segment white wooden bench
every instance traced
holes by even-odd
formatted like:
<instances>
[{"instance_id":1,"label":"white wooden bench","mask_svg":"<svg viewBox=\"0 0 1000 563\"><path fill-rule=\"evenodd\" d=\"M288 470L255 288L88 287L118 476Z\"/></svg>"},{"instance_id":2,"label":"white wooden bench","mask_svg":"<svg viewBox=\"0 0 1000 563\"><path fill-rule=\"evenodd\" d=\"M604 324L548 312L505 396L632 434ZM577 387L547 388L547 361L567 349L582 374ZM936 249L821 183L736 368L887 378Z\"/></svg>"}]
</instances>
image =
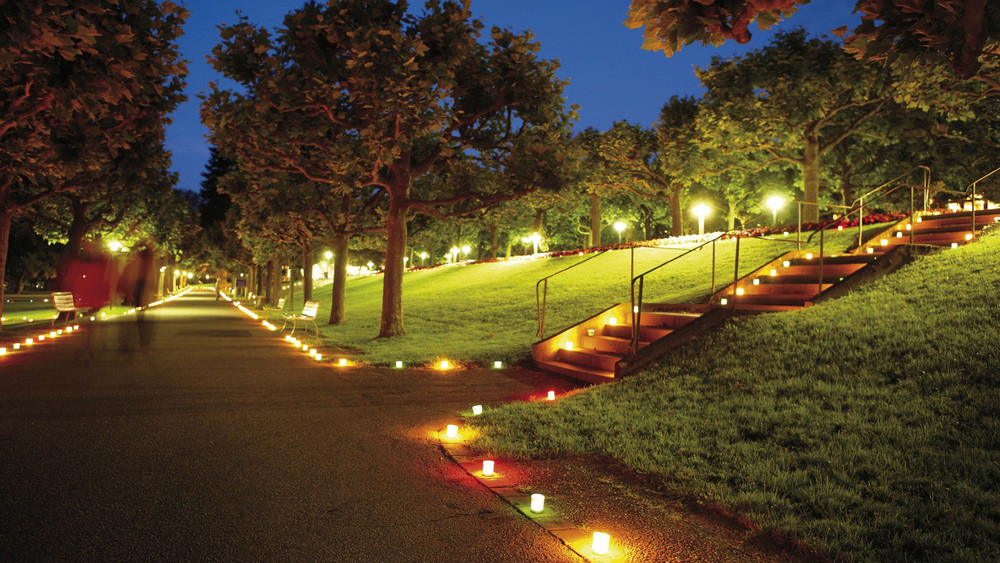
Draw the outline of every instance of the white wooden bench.
<instances>
[{"instance_id":1,"label":"white wooden bench","mask_svg":"<svg viewBox=\"0 0 1000 563\"><path fill-rule=\"evenodd\" d=\"M283 311L286 300L285 298L280 298L275 306L263 306L262 309L266 311Z\"/></svg>"},{"instance_id":2,"label":"white wooden bench","mask_svg":"<svg viewBox=\"0 0 1000 563\"><path fill-rule=\"evenodd\" d=\"M284 318L283 331L288 321L293 321L293 328L291 334L294 334L298 322L302 321L304 325L311 322L314 326L318 338L318 327L315 321L320 301L307 301L302 310L301 314L287 313L282 314Z\"/></svg>"},{"instance_id":3,"label":"white wooden bench","mask_svg":"<svg viewBox=\"0 0 1000 563\"><path fill-rule=\"evenodd\" d=\"M76 307L73 292L54 292L51 294L54 308L60 313L67 313L67 320L69 320L69 313L73 313L73 319L76 320L78 312L85 311L85 309ZM58 316L57 314L52 320L52 325L53 327Z\"/></svg>"}]
</instances>

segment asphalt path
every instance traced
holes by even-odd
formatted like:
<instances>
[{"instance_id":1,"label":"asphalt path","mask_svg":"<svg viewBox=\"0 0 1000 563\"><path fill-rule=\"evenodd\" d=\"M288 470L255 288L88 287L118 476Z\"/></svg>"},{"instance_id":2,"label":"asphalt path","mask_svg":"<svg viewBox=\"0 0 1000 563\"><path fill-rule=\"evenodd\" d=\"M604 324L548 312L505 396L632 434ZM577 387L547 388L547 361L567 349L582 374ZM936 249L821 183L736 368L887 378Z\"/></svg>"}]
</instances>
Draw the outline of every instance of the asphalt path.
<instances>
[{"instance_id":1,"label":"asphalt path","mask_svg":"<svg viewBox=\"0 0 1000 563\"><path fill-rule=\"evenodd\" d=\"M0 560L30 561L580 561L564 546L503 502L442 455L433 434L474 403L493 404L525 397L551 384L544 376L515 371L471 370L448 372L335 367L317 364L209 293L194 293L186 297L117 322L87 324L82 333L40 344L29 352L9 355L0 364Z\"/></svg>"}]
</instances>

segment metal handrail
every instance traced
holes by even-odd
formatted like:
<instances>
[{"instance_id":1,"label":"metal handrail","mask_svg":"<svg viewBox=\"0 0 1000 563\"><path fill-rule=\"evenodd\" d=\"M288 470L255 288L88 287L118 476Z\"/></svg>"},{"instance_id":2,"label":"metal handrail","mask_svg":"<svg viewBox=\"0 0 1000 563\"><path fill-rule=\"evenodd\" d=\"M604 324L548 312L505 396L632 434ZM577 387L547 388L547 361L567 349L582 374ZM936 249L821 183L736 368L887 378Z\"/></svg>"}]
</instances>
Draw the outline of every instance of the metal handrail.
<instances>
[{"instance_id":1,"label":"metal handrail","mask_svg":"<svg viewBox=\"0 0 1000 563\"><path fill-rule=\"evenodd\" d=\"M544 331L547 296L547 285L549 279L560 274L583 264L609 251L610 250L606 249L550 275L539 280L536 284L536 306L538 329L537 335L539 339L544 339ZM542 294L540 298L539 286L544 283Z\"/></svg>"},{"instance_id":2,"label":"metal handrail","mask_svg":"<svg viewBox=\"0 0 1000 563\"><path fill-rule=\"evenodd\" d=\"M1000 171L999 167L971 183L966 189L965 192L967 194L971 188L972 193L971 198L971 204L972 232L975 233L976 229L976 188L979 182L987 178ZM985 207L985 198L984 200L984 209Z\"/></svg>"}]
</instances>

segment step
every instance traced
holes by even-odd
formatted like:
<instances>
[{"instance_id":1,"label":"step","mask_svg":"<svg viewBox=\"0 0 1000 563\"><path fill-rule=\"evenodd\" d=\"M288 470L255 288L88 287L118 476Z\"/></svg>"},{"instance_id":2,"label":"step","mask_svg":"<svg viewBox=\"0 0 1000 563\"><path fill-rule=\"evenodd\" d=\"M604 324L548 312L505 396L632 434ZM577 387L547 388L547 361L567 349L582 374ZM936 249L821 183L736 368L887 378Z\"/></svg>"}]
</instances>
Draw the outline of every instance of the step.
<instances>
[{"instance_id":1,"label":"step","mask_svg":"<svg viewBox=\"0 0 1000 563\"><path fill-rule=\"evenodd\" d=\"M841 254L834 256L823 256L823 262L824 266L829 265L858 264L866 265L877 260L874 256L851 254ZM802 257L788 260L790 266L795 266L818 265L820 261L818 256L814 256L813 258L809 259Z\"/></svg>"},{"instance_id":2,"label":"step","mask_svg":"<svg viewBox=\"0 0 1000 563\"><path fill-rule=\"evenodd\" d=\"M563 349L559 349L556 354L556 359L563 362L587 368L613 372L615 365L621 358L621 356L592 349L575 349L571 350Z\"/></svg>"},{"instance_id":3,"label":"step","mask_svg":"<svg viewBox=\"0 0 1000 563\"><path fill-rule=\"evenodd\" d=\"M811 296L782 294L763 295L743 294L745 295L735 297L735 303L737 308L747 305L768 305L794 307L802 307L811 302ZM733 299L730 295L726 297Z\"/></svg>"},{"instance_id":4,"label":"step","mask_svg":"<svg viewBox=\"0 0 1000 563\"><path fill-rule=\"evenodd\" d=\"M614 380L614 372L589 368L555 360L553 361L539 361L535 364L541 369L565 375L580 380L592 383L606 383Z\"/></svg>"},{"instance_id":5,"label":"step","mask_svg":"<svg viewBox=\"0 0 1000 563\"><path fill-rule=\"evenodd\" d=\"M912 231L915 235L925 235L958 231L965 232L971 232L971 223L968 221L964 221L960 224L947 224L941 225L929 222L917 223ZM977 231L992 223L983 224L979 222L977 217ZM904 238L909 236L909 231L904 229L897 232L902 232ZM896 236L894 231L893 236Z\"/></svg>"},{"instance_id":6,"label":"step","mask_svg":"<svg viewBox=\"0 0 1000 563\"><path fill-rule=\"evenodd\" d=\"M643 310L640 321L643 326L666 328L678 328L702 316L697 313L654 312Z\"/></svg>"},{"instance_id":7,"label":"step","mask_svg":"<svg viewBox=\"0 0 1000 563\"><path fill-rule=\"evenodd\" d=\"M865 267L868 263L830 264L823 263L823 272L824 276L832 276L845 277ZM811 276L818 281L819 273L819 263L816 264L784 267L780 266L776 269L779 276L790 275L799 276L797 275ZM864 257L873 257L869 255Z\"/></svg>"},{"instance_id":8,"label":"step","mask_svg":"<svg viewBox=\"0 0 1000 563\"><path fill-rule=\"evenodd\" d=\"M761 276L757 278L759 285L780 284L815 284L819 282L818 272L814 275L795 275ZM824 267L823 284L833 284L843 280L845 276L839 275L829 274Z\"/></svg>"},{"instance_id":9,"label":"step","mask_svg":"<svg viewBox=\"0 0 1000 563\"><path fill-rule=\"evenodd\" d=\"M966 224L971 226L971 211L965 211L966 212L946 213L935 215L923 215L919 217L920 221L917 225L931 223L940 225L947 224ZM1000 217L1000 209L992 208L986 211L980 210L976 210L976 221L977 225L993 223L996 217Z\"/></svg>"},{"instance_id":10,"label":"step","mask_svg":"<svg viewBox=\"0 0 1000 563\"><path fill-rule=\"evenodd\" d=\"M671 329L646 326L640 326L639 337L640 342L645 343L651 342L663 337L671 333ZM631 325L604 325L602 333L603 336L631 339L632 335L632 329Z\"/></svg>"},{"instance_id":11,"label":"step","mask_svg":"<svg viewBox=\"0 0 1000 563\"><path fill-rule=\"evenodd\" d=\"M624 356L628 354L630 349L631 343L630 338L624 338L601 335L584 336L581 341L583 348L589 348L608 353ZM640 341L640 347L646 344Z\"/></svg>"},{"instance_id":12,"label":"step","mask_svg":"<svg viewBox=\"0 0 1000 563\"><path fill-rule=\"evenodd\" d=\"M962 244L969 241L966 236L971 231L952 231L914 235L913 240L913 244L919 244L941 246L950 246L952 242ZM893 246L910 243L910 237L905 235L902 237L882 237L889 241L887 246Z\"/></svg>"},{"instance_id":13,"label":"step","mask_svg":"<svg viewBox=\"0 0 1000 563\"><path fill-rule=\"evenodd\" d=\"M757 285L752 285L741 286L744 291L744 296L749 295L779 295L783 294L790 295L815 296L820 292L827 289L833 285L832 283L822 284L822 290L816 280L811 283L769 283ZM774 279L781 279L781 276Z\"/></svg>"}]
</instances>

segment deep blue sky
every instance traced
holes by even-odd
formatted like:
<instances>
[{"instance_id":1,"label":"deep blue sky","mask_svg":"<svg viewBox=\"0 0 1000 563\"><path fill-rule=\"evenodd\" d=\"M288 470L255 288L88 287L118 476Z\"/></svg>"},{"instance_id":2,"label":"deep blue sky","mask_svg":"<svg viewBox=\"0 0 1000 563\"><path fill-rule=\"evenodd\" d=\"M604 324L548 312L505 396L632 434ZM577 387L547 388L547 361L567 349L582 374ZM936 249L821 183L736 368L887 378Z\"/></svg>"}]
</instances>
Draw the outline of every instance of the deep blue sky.
<instances>
[{"instance_id":1,"label":"deep blue sky","mask_svg":"<svg viewBox=\"0 0 1000 563\"><path fill-rule=\"evenodd\" d=\"M660 108L673 95L700 95L701 88L692 70L696 66L707 66L714 55L728 57L766 44L775 30L803 26L815 34L822 34L840 26L857 22L859 17L851 13L855 0L813 0L789 20L766 32L755 31L753 41L747 46L729 42L720 48L689 46L672 58L640 49L642 31L627 29L623 24L630 0L472 0L472 10L488 27L496 25L517 31L531 29L541 44L541 57L561 60L559 76L571 80L566 92L568 102L581 106L577 131L590 126L604 130L620 119L649 126L658 119ZM219 40L217 25L238 22L237 9L253 23L273 29L281 26L283 16L305 3L299 0L203 0L199 2L184 2L190 14L179 44L183 57L189 61L187 94L190 99L174 113L166 134L167 147L173 154L173 170L180 174L178 187L198 192L208 156L207 131L200 123L197 94L207 91L209 81L222 81L205 59ZM423 5L419 0L410 6Z\"/></svg>"}]
</instances>

